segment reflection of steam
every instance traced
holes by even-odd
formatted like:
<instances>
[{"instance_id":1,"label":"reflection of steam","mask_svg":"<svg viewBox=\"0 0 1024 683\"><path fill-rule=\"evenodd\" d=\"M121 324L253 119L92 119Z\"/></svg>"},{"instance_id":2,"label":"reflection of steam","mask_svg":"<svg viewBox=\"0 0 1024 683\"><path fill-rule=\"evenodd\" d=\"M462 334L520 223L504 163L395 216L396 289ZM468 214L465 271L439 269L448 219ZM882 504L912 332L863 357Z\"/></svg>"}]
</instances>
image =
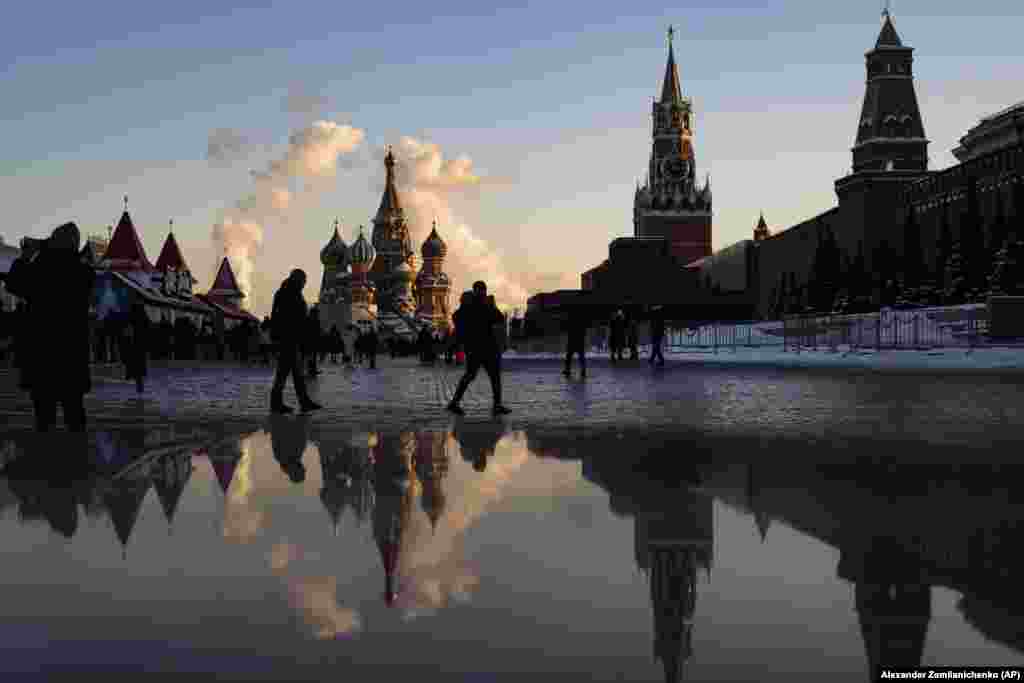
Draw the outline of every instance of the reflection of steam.
<instances>
[{"instance_id":1,"label":"reflection of steam","mask_svg":"<svg viewBox=\"0 0 1024 683\"><path fill-rule=\"evenodd\" d=\"M225 539L244 542L258 534L264 524L264 514L254 506L250 498L253 491L253 469L254 461L251 448L253 437L247 437L240 442L241 457L235 469L233 478L226 494L223 535Z\"/></svg>"},{"instance_id":2,"label":"reflection of steam","mask_svg":"<svg viewBox=\"0 0 1024 683\"><path fill-rule=\"evenodd\" d=\"M327 576L315 577L300 577L288 576L288 570L293 563L301 558L301 550L296 546L285 543L274 545L270 553L270 565L273 571L284 579L288 588L290 605L300 612L307 623L312 627L314 636L319 639L332 639L351 635L360 630L362 626L360 617L357 611L339 606L337 600L337 583L335 578Z\"/></svg>"},{"instance_id":3,"label":"reflection of steam","mask_svg":"<svg viewBox=\"0 0 1024 683\"><path fill-rule=\"evenodd\" d=\"M456 219L450 208L450 199L456 193L472 188L479 188L496 185L473 173L471 158L464 156L454 159L444 159L440 146L404 136L395 149L397 161L396 178L401 190L414 243L421 243L430 232L433 220L437 220L444 240L449 244L444 268L453 280L453 291L468 288L473 281L483 279L500 304L512 306L523 305L528 295L522 284L502 263L499 254L469 226Z\"/></svg>"},{"instance_id":4,"label":"reflection of steam","mask_svg":"<svg viewBox=\"0 0 1024 683\"><path fill-rule=\"evenodd\" d=\"M529 458L526 447L502 448L514 443L503 438L499 443L500 456L491 459L484 473L471 473L466 477L453 477L446 479L447 503L445 512L436 529L432 529L428 518L424 515L415 517L403 541L400 572L406 578L398 601L408 619L432 613L449 602L467 602L480 581L477 572L464 558L462 543L465 531L478 521L492 505L501 500L505 488ZM449 449L456 443L450 436L446 441Z\"/></svg>"}]
</instances>

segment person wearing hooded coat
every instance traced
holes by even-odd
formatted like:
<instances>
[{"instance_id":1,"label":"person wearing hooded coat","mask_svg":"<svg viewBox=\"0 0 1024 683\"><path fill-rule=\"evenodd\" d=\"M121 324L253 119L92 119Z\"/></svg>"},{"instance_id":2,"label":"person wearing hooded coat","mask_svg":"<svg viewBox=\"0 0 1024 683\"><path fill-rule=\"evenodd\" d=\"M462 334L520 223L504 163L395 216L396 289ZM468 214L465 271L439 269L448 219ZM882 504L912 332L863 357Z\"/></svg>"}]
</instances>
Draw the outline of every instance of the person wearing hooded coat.
<instances>
[{"instance_id":1,"label":"person wearing hooded coat","mask_svg":"<svg viewBox=\"0 0 1024 683\"><path fill-rule=\"evenodd\" d=\"M306 282L306 273L300 269L294 269L274 295L271 319L271 333L278 350L278 364L271 393L271 411L280 414L292 413L293 409L283 403L283 389L290 374L300 405L300 410L306 412L323 407L311 400L308 394L303 371L301 354L308 314L302 290Z\"/></svg>"},{"instance_id":2,"label":"person wearing hooded coat","mask_svg":"<svg viewBox=\"0 0 1024 683\"><path fill-rule=\"evenodd\" d=\"M609 343L611 355L611 362L623 361L623 350L626 344L626 322L624 314L621 310L617 310L612 317L610 324L610 336Z\"/></svg>"},{"instance_id":3,"label":"person wearing hooded coat","mask_svg":"<svg viewBox=\"0 0 1024 683\"><path fill-rule=\"evenodd\" d=\"M130 380L135 379L137 392L141 394L144 390L144 381L147 374L147 355L150 338L150 331L151 323L145 309L145 305L140 301L136 301L132 306L129 316L128 327L131 332L131 342L126 345L126 352L123 360L126 367L126 378Z\"/></svg>"},{"instance_id":4,"label":"person wearing hooded coat","mask_svg":"<svg viewBox=\"0 0 1024 683\"><path fill-rule=\"evenodd\" d=\"M13 264L7 278L7 289L28 302L25 324L24 382L32 396L37 431L48 431L56 421L56 407L60 402L65 422L70 431L84 431L86 419L82 396L91 390L89 335L89 311L92 299L96 272L79 258L80 231L74 223L67 223L54 230L53 234L37 248L27 248Z\"/></svg>"}]
</instances>

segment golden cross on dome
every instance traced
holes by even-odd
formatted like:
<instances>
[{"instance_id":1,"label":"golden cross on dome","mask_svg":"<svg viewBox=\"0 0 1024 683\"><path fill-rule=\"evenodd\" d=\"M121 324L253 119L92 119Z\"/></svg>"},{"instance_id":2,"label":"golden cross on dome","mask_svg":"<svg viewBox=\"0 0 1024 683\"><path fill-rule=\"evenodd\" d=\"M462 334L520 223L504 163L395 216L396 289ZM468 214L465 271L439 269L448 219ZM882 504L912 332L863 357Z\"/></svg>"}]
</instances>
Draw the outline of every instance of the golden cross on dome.
<instances>
[{"instance_id":1,"label":"golden cross on dome","mask_svg":"<svg viewBox=\"0 0 1024 683\"><path fill-rule=\"evenodd\" d=\"M674 28L671 24L667 30L668 42L670 47L671 47L673 39L674 33Z\"/></svg>"},{"instance_id":2,"label":"golden cross on dome","mask_svg":"<svg viewBox=\"0 0 1024 683\"><path fill-rule=\"evenodd\" d=\"M169 218L169 232L173 232L173 224L174 222L172 217L170 220Z\"/></svg>"},{"instance_id":3,"label":"golden cross on dome","mask_svg":"<svg viewBox=\"0 0 1024 683\"><path fill-rule=\"evenodd\" d=\"M336 218L334 221L334 227L336 231L338 230L340 223L339 219Z\"/></svg>"},{"instance_id":4,"label":"golden cross on dome","mask_svg":"<svg viewBox=\"0 0 1024 683\"><path fill-rule=\"evenodd\" d=\"M124 195L123 199L124 205L124 210L127 211L128 207L128 196Z\"/></svg>"},{"instance_id":5,"label":"golden cross on dome","mask_svg":"<svg viewBox=\"0 0 1024 683\"><path fill-rule=\"evenodd\" d=\"M884 0L883 17L887 17L890 16L890 4L891 4L890 0Z\"/></svg>"}]
</instances>

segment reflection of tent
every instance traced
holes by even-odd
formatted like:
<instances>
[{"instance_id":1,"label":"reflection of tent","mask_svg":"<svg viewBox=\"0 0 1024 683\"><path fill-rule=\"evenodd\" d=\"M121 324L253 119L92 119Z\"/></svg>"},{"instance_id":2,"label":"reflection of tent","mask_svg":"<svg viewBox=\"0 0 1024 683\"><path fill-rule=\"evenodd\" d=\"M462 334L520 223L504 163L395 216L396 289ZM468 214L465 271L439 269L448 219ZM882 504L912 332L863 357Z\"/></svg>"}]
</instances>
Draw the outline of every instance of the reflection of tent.
<instances>
[{"instance_id":1,"label":"reflection of tent","mask_svg":"<svg viewBox=\"0 0 1024 683\"><path fill-rule=\"evenodd\" d=\"M113 488L104 495L104 501L109 511L117 535L123 547L127 545L140 511L142 503L151 486L151 482L148 478L140 479L123 479L113 483Z\"/></svg>"},{"instance_id":2,"label":"reflection of tent","mask_svg":"<svg viewBox=\"0 0 1024 683\"><path fill-rule=\"evenodd\" d=\"M162 459L157 465L154 480L154 486L166 519L169 525L172 523L178 504L192 472L191 460L187 454L177 454Z\"/></svg>"}]
</instances>

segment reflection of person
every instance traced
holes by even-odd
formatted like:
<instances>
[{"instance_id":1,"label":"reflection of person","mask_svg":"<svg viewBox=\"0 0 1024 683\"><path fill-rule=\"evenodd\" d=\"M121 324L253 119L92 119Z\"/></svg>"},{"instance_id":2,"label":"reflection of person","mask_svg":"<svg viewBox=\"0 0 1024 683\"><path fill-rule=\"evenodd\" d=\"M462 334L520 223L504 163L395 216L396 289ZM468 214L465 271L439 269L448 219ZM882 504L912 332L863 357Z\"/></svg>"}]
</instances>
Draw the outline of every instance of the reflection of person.
<instances>
[{"instance_id":1,"label":"reflection of person","mask_svg":"<svg viewBox=\"0 0 1024 683\"><path fill-rule=\"evenodd\" d=\"M309 439L308 423L304 418L292 419L272 418L270 425L271 443L273 456L292 483L301 483L305 480L306 474L305 467L302 461L302 457Z\"/></svg>"},{"instance_id":2,"label":"reflection of person","mask_svg":"<svg viewBox=\"0 0 1024 683\"><path fill-rule=\"evenodd\" d=\"M652 364L664 365L665 361L662 352L662 347L665 334L665 328L666 324L665 319L664 312L661 306L654 306L651 313L651 356L648 362Z\"/></svg>"},{"instance_id":3,"label":"reflection of person","mask_svg":"<svg viewBox=\"0 0 1024 683\"><path fill-rule=\"evenodd\" d=\"M448 407L449 411L459 415L465 414L459 403L482 366L487 373L491 383L493 398L492 414L496 416L510 413L509 409L502 404L502 396L500 372L500 355L494 327L505 323L498 308L489 306L487 302L487 288L485 282L477 281L473 286L473 302L467 307L460 307L456 325L463 328L460 337L466 349L467 357L466 371L459 383Z\"/></svg>"},{"instance_id":4,"label":"reflection of person","mask_svg":"<svg viewBox=\"0 0 1024 683\"><path fill-rule=\"evenodd\" d=\"M484 472L487 466L488 458L493 456L497 445L504 434L504 430L500 427L496 427L489 425L477 425L471 428L463 427L457 430L453 434L460 447L461 455L464 461L471 463L475 471Z\"/></svg>"},{"instance_id":5,"label":"reflection of person","mask_svg":"<svg viewBox=\"0 0 1024 683\"><path fill-rule=\"evenodd\" d=\"M30 248L13 263L7 278L7 289L28 302L24 334L23 384L31 392L38 431L47 431L55 424L57 402L61 404L66 425L72 431L85 431L84 394L91 390L89 347L89 312L96 272L79 258L80 233L75 223L67 223L54 230L50 238L36 248Z\"/></svg>"},{"instance_id":6,"label":"reflection of person","mask_svg":"<svg viewBox=\"0 0 1024 683\"><path fill-rule=\"evenodd\" d=\"M280 414L293 412L292 408L283 403L283 389L290 374L303 413L323 407L311 400L308 394L302 370L300 353L307 320L307 309L302 294L302 290L306 282L306 274L300 269L294 269L274 296L271 323L271 330L278 349L278 364L271 393L271 411Z\"/></svg>"}]
</instances>

